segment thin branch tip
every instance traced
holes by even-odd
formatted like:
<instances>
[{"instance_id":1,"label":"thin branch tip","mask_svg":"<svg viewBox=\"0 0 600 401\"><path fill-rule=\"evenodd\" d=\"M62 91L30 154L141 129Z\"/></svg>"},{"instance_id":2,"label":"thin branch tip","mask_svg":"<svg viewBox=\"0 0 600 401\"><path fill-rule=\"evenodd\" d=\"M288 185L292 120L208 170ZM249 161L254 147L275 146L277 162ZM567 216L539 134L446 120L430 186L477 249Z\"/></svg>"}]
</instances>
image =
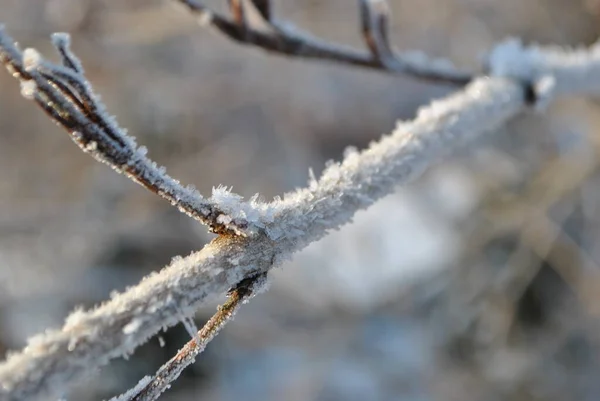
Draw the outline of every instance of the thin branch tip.
<instances>
[{"instance_id":1,"label":"thin branch tip","mask_svg":"<svg viewBox=\"0 0 600 401\"><path fill-rule=\"evenodd\" d=\"M69 48L70 40L68 34L60 33L53 36L53 43L61 58L62 65L55 64L43 58L37 50L28 48L21 52L14 44L13 39L0 29L0 60L14 77L21 81L21 92L28 99L34 101L54 122L63 127L78 146L97 160L110 166L152 192L164 198L184 212L209 227L210 231L225 235L246 235L250 225L242 216L230 216L214 202L204 198L194 189L184 187L146 156L135 143L135 139L127 134L108 113L85 76L81 61Z\"/></svg>"},{"instance_id":2,"label":"thin branch tip","mask_svg":"<svg viewBox=\"0 0 600 401\"><path fill-rule=\"evenodd\" d=\"M51 39L53 43L55 46L66 47L70 47L71 43L71 35L65 32L56 32L51 34Z\"/></svg>"}]
</instances>

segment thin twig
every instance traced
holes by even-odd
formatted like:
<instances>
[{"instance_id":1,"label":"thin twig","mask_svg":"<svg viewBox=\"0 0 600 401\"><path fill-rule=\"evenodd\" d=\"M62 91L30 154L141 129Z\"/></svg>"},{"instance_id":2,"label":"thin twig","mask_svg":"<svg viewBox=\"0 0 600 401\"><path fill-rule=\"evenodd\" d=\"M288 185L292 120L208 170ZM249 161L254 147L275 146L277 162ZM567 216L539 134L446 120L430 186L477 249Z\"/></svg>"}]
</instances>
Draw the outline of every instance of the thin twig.
<instances>
[{"instance_id":1,"label":"thin twig","mask_svg":"<svg viewBox=\"0 0 600 401\"><path fill-rule=\"evenodd\" d=\"M315 37L289 24L276 21L273 17L271 3L267 0L253 0L249 2L256 10L269 30L267 31L252 27L250 23L242 17L245 1L241 0L230 1L232 15L230 19L210 9L197 0L176 0L198 17L199 21L212 27L215 31L232 40L241 44L257 47L269 52L293 57L322 60L368 68L394 74L403 74L427 81L438 82L459 86L463 86L472 80L473 74L457 70L446 60L430 60L422 52L411 52L400 55L393 54L389 41L388 29L389 25L387 7L383 0L360 0L362 28L364 39L371 53L359 51L346 46L330 43Z\"/></svg>"},{"instance_id":2,"label":"thin twig","mask_svg":"<svg viewBox=\"0 0 600 401\"><path fill-rule=\"evenodd\" d=\"M247 29L246 23L246 17L245 8L243 0L228 0L229 6L233 17L233 21L237 24L240 29L243 30Z\"/></svg>"},{"instance_id":3,"label":"thin twig","mask_svg":"<svg viewBox=\"0 0 600 401\"><path fill-rule=\"evenodd\" d=\"M83 69L79 60L69 49L69 40L67 34L54 34L53 41L64 66L57 65L43 59L41 55L31 48L22 52L13 44L13 40L0 27L0 61L21 82L24 96L31 99L47 113L53 121L66 130L75 143L85 152L90 154L97 160L107 164L149 190L167 200L184 212L204 224L208 225L211 231L222 234L245 235L249 226L242 216L231 216L211 199L204 199L193 187L184 187L166 173L164 168L160 167L146 157L146 149L137 146L133 137L127 135L106 112L104 106L94 92L83 73Z\"/></svg>"},{"instance_id":4,"label":"thin twig","mask_svg":"<svg viewBox=\"0 0 600 401\"><path fill-rule=\"evenodd\" d=\"M363 38L373 57L385 68L390 62L393 56L389 42L389 35L387 31L388 27L388 10L387 5L384 1L360 0L361 25Z\"/></svg>"},{"instance_id":5,"label":"thin twig","mask_svg":"<svg viewBox=\"0 0 600 401\"><path fill-rule=\"evenodd\" d=\"M175 381L186 367L195 362L197 355L204 351L207 345L234 316L242 305L246 301L265 285L266 273L245 279L229 292L229 298L207 322L203 327L177 354L161 367L151 379L145 378L132 391L128 391L110 401L154 401L165 391L169 388L171 383Z\"/></svg>"}]
</instances>

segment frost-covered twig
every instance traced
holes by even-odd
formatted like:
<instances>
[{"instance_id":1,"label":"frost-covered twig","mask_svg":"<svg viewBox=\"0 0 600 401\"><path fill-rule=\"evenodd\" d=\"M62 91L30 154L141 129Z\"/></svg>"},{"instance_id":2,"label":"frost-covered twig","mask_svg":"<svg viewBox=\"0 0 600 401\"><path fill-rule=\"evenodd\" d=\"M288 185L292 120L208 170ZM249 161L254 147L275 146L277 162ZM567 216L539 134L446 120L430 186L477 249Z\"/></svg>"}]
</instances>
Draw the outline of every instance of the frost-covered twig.
<instances>
[{"instance_id":1,"label":"frost-covered twig","mask_svg":"<svg viewBox=\"0 0 600 401\"><path fill-rule=\"evenodd\" d=\"M341 163L330 164L319 180L311 179L309 186L267 204L251 201L251 205L239 204L250 225L260 229L248 236L220 236L200 251L185 258L178 258L169 266L92 310L73 312L61 329L48 331L30 340L26 348L9 356L0 366L0 401L19 401L63 394L70 383L108 363L110 359L127 355L161 329L176 324L183 314L188 317L207 297L220 294L250 276L266 272L309 244L351 220L355 212L366 207L392 191L395 185L408 183L443 155L471 139L498 128L528 108L523 81L535 80L536 76L526 74L521 77L484 77L476 79L460 92L422 108L413 121L399 123L393 133L361 152L349 150ZM590 52L578 54L577 62L563 62L572 58L568 51L550 59L539 57L530 62L536 71L547 71L563 94L600 94L591 90L600 79L600 61L595 46ZM512 59L499 57L493 63L506 63L517 66L523 61L516 54ZM234 205L226 192L219 192L219 204ZM580 84L582 71L592 81L589 86Z\"/></svg>"},{"instance_id":2,"label":"frost-covered twig","mask_svg":"<svg viewBox=\"0 0 600 401\"><path fill-rule=\"evenodd\" d=\"M259 48L269 52L294 57L321 60L363 67L394 74L403 74L429 81L441 82L453 85L463 86L473 78L473 74L458 70L447 60L431 59L421 52L415 51L395 54L389 41L389 11L385 0L359 0L361 15L361 28L364 40L370 52L359 51L349 47L328 42L313 36L288 23L284 23L274 19L270 0L230 0L231 19L212 10L196 0L175 0L196 15L202 25L208 25L220 34L238 43ZM253 24L248 14L251 7L256 12L252 15L261 20ZM258 24L268 28L262 30Z\"/></svg>"},{"instance_id":3,"label":"frost-covered twig","mask_svg":"<svg viewBox=\"0 0 600 401\"><path fill-rule=\"evenodd\" d=\"M242 304L265 285L266 274L262 274L243 280L229 293L229 298L207 322L197 334L192 332L193 338L172 358L160 368L152 378L145 377L131 390L111 400L112 401L154 401L165 391L169 388L171 383L177 379L184 369L195 361L196 356L204 350L209 342L214 338L227 322L231 320Z\"/></svg>"},{"instance_id":4,"label":"frost-covered twig","mask_svg":"<svg viewBox=\"0 0 600 401\"><path fill-rule=\"evenodd\" d=\"M209 296L222 293L248 276L266 271L280 264L294 253L350 220L356 211L366 207L377 199L392 191L395 185L406 183L442 154L470 138L496 128L521 111L525 104L522 85L504 78L482 78L467 86L464 91L422 109L414 121L399 124L394 133L362 152L348 152L343 163L329 166L318 181L313 180L308 188L295 192L262 207L261 214L251 223L265 226L257 235L246 237L220 236L199 252L175 261L165 269L146 278L139 284L91 311L72 313L62 329L45 333L31 339L25 349L9 357L0 367L0 401L14 401L25 399L38 399L42 396L61 394L67 386L86 372L91 372L104 365L111 359L128 354L161 329L178 323L182 312L188 316Z\"/></svg>"},{"instance_id":5,"label":"frost-covered twig","mask_svg":"<svg viewBox=\"0 0 600 401\"><path fill-rule=\"evenodd\" d=\"M82 65L69 48L69 37L65 34L53 34L53 43L62 59L63 65L57 65L45 60L35 49L27 49L22 52L15 46L13 41L0 26L0 61L20 81L22 93L25 97L33 101L47 113L51 119L66 130L72 139L83 151L92 155L95 159L104 163L167 200L187 214L205 224L214 232L244 235L250 228L242 215L232 216L218 205L214 199L205 199L192 186L185 187L167 174L164 167L160 167L146 157L146 148L137 146L133 137L129 136L108 114L84 75Z\"/></svg>"},{"instance_id":6,"label":"frost-covered twig","mask_svg":"<svg viewBox=\"0 0 600 401\"><path fill-rule=\"evenodd\" d=\"M200 251L183 258L175 258L168 267L143 279L139 284L120 294L113 294L112 299L90 311L75 311L68 317L64 326L59 330L51 330L30 339L26 348L19 352L8 356L7 360L0 363L0 401L12 401L51 399L63 395L71 383L107 364L111 359L130 354L153 335L161 330L179 323L183 316L191 316L207 297L225 293L246 278L268 271L272 264L274 250L270 241L263 237L258 238L219 236Z\"/></svg>"}]
</instances>

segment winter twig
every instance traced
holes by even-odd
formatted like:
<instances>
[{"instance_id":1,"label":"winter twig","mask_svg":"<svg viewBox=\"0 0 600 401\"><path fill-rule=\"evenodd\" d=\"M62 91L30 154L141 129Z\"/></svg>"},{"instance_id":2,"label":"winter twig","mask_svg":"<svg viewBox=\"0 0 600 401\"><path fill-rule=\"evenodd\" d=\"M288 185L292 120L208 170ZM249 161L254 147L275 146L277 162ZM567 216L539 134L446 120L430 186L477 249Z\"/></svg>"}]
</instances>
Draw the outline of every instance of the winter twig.
<instances>
[{"instance_id":1,"label":"winter twig","mask_svg":"<svg viewBox=\"0 0 600 401\"><path fill-rule=\"evenodd\" d=\"M246 277L263 272L289 258L292 254L350 220L356 211L366 207L377 199L392 191L396 184L404 183L415 177L442 153L469 138L495 128L521 111L525 103L521 85L502 78L490 79L486 78L473 82L465 91L422 110L415 121L401 124L393 134L360 153L351 151L342 163L330 166L318 181L313 181L309 187L266 206L274 220L259 235L248 237L232 237L220 236L200 251L185 258L174 260L172 264L161 271L146 278L141 283L90 311L72 313L62 329L47 332L31 339L25 349L10 356L0 367L0 383L6 394L0 393L0 400L13 401L25 399L38 399L43 395L62 393L69 383L107 363L111 359L128 354L161 329L178 323L182 312L189 316L207 297L222 293Z\"/></svg>"},{"instance_id":2,"label":"winter twig","mask_svg":"<svg viewBox=\"0 0 600 401\"><path fill-rule=\"evenodd\" d=\"M78 59L69 49L69 37L65 34L53 34L53 42L63 62L63 66L54 64L46 60L34 49L27 49L22 52L13 44L13 40L0 28L0 62L6 66L20 82L23 95L33 101L47 113L49 117L68 132L72 140L85 152L153 192L164 198L190 216L209 226L212 231L223 234L244 235L249 227L243 216L231 216L219 207L213 199L205 199L192 186L185 187L167 174L164 168L158 166L146 157L146 148L137 146L133 137L129 136L107 113L103 105L93 91L83 73L83 69Z\"/></svg>"},{"instance_id":3,"label":"winter twig","mask_svg":"<svg viewBox=\"0 0 600 401\"><path fill-rule=\"evenodd\" d=\"M153 377L142 379L134 389L115 398L110 401L154 401L165 391L169 388L170 384L177 379L183 370L195 361L196 356L203 351L209 342L214 338L227 322L231 320L241 305L263 287L267 274L260 274L243 280L237 286L229 291L229 298L207 322L204 326L177 354L161 367Z\"/></svg>"},{"instance_id":4,"label":"winter twig","mask_svg":"<svg viewBox=\"0 0 600 401\"><path fill-rule=\"evenodd\" d=\"M384 0L360 0L362 32L366 44L371 53L359 51L352 48L327 42L302 31L288 23L283 23L274 19L271 2L267 0L241 0L229 1L232 17L230 19L212 10L195 0L176 0L197 16L202 24L206 24L222 35L236 42L260 48L269 52L294 57L328 61L373 69L394 74L403 74L428 81L440 82L454 85L463 86L473 78L473 74L460 71L452 66L447 60L431 60L423 52L407 52L400 55L394 53L389 41L389 13L387 5ZM267 31L254 27L247 15L246 8L253 8L261 23L267 26Z\"/></svg>"}]
</instances>

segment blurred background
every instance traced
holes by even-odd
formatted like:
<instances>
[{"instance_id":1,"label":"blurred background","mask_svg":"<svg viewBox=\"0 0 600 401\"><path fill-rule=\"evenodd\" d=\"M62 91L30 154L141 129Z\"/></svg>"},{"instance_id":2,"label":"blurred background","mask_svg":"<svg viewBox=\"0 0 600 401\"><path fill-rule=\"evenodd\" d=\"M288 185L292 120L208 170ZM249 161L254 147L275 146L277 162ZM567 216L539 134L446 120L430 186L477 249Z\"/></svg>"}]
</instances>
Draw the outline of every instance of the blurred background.
<instances>
[{"instance_id":1,"label":"blurred background","mask_svg":"<svg viewBox=\"0 0 600 401\"><path fill-rule=\"evenodd\" d=\"M450 156L417 181L356 216L355 222L305 250L273 275L271 291L254 298L161 399L168 400L442 400L597 400L600 396L600 315L600 178L597 153L600 149L600 101L579 98L559 100L544 114L528 114ZM362 147L393 129L396 119L411 119L418 107L457 88L336 65L287 59L240 47L196 25L194 18L166 0L0 0L0 19L20 45L51 55L49 34L58 30L72 33L74 50L82 59L89 78L113 115L173 176L207 194L218 184L232 185L235 192L248 196L258 192L266 199L306 184L310 166L318 174L329 159L339 160L346 146ZM38 109L20 96L18 83L5 72L0 73L0 355L23 346L29 336L60 325L74 306L90 307L168 263L172 257L200 249L211 237L204 228L160 199L85 155ZM600 0L391 0L393 41L399 50L418 49L476 71L493 43L512 35L525 41L566 45L592 44L600 34ZM118 360L72 390L67 400L98 400L119 394L167 361L190 337L179 325L150 340L127 361ZM321 37L361 47L357 3L345 0L275 0L276 14ZM216 299L197 312L196 323L200 327L224 298ZM223 11L226 1L205 2Z\"/></svg>"}]
</instances>

